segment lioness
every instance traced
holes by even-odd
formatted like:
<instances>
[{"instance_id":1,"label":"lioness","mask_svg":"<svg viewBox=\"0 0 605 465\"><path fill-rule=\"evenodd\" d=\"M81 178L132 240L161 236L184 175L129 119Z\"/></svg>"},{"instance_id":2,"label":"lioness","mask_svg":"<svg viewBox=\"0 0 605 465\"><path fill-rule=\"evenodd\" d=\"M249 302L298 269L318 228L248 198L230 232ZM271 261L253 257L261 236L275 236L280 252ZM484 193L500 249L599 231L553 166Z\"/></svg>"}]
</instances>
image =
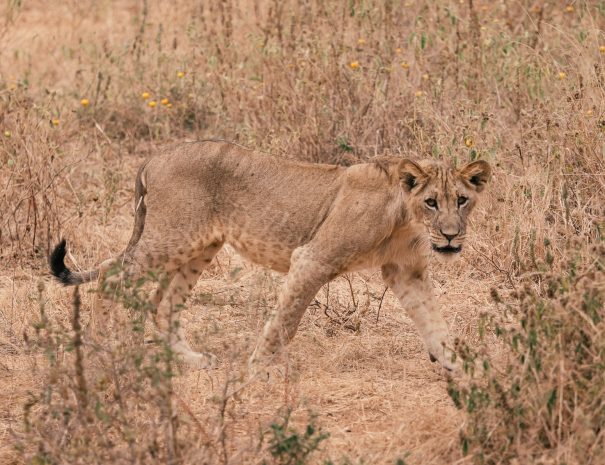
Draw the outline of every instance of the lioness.
<instances>
[{"instance_id":1,"label":"lioness","mask_svg":"<svg viewBox=\"0 0 605 465\"><path fill-rule=\"evenodd\" d=\"M164 335L169 329L171 312L182 305L202 272L225 243L254 262L287 274L276 308L266 325L250 360L252 367L293 338L305 310L321 286L343 273L370 268L381 268L383 279L394 292L416 325L431 358L450 370L456 369L448 343L448 328L436 305L427 271L427 263L431 249L440 255L451 256L461 251L466 234L467 218L490 176L490 164L479 159L458 170L437 161L415 161L393 157L381 157L372 162L345 167L287 161L222 141L203 141L183 144L149 160L138 170L135 186L135 221L133 234L124 252L116 258L105 261L95 271L71 272L64 264L65 240L57 246L50 257L51 272L64 285L76 285L96 279L103 283L108 270L118 263L122 266L121 278L135 279L152 269L164 272L170 284L156 290L150 299L157 309L157 325ZM194 352L180 333L169 342L185 362L205 368L213 362L214 355ZM99 319L99 305L94 305L92 322Z\"/></svg>"}]
</instances>

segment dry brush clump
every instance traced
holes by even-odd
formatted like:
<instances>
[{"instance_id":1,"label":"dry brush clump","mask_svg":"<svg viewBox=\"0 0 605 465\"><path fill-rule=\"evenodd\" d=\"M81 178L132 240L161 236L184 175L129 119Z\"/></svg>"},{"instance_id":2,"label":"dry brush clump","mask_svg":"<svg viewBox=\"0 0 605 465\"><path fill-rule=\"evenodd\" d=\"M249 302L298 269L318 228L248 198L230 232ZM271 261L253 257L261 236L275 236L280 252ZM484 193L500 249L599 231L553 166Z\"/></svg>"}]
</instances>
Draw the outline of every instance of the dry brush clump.
<instances>
[{"instance_id":1,"label":"dry brush clump","mask_svg":"<svg viewBox=\"0 0 605 465\"><path fill-rule=\"evenodd\" d=\"M75 287L70 325L66 327L62 322L49 316L45 307L44 284L39 284L39 319L34 325L34 333L27 337L32 352L43 354L45 359L38 368L42 381L39 392L32 391L24 408L24 430L16 434L15 442L18 449L28 463L148 463L151 459L174 464L182 458L181 431L196 425L182 425L174 411L176 407L172 382L176 370L171 351L159 339L153 344L142 344L143 327L150 304L140 296L139 282L136 286L126 284L119 294L122 302L132 313L132 318L122 318L127 329L116 333L117 324L111 332L122 339L119 343L98 337L94 341L86 334L79 289Z\"/></svg>"},{"instance_id":2,"label":"dry brush clump","mask_svg":"<svg viewBox=\"0 0 605 465\"><path fill-rule=\"evenodd\" d=\"M569 245L568 256L562 263L555 264L552 254L547 253L546 261L527 265L534 270L523 278L519 287L508 299L503 299L494 289L492 297L502 311L501 316L486 318L482 331L495 333L504 348L501 361L487 355L490 348L484 347L482 352L462 344L460 351L466 369L470 372L480 371L479 379L463 386L451 381L449 392L456 405L467 413L467 419L461 433L461 445L465 454L470 454L477 464L524 463L545 463L596 464L601 463L605 447L605 409L603 394L605 390L605 246L601 237L598 242L587 248L577 243Z\"/></svg>"},{"instance_id":3,"label":"dry brush clump","mask_svg":"<svg viewBox=\"0 0 605 465\"><path fill-rule=\"evenodd\" d=\"M74 290L69 325L64 319L51 317L46 308L45 287L42 281L38 287L39 314L31 330L24 335L29 349L38 360L33 369L39 379L39 389L30 391L23 409L23 430L12 432L14 445L19 456L27 463L35 464L146 463L259 463L281 465L303 465L330 435L315 426L315 418L311 414L302 430L291 424L288 406L275 405L275 419L266 427L259 427L249 449L232 451L231 444L233 432L229 428L231 404L246 384L239 373L231 373L225 380L219 396L213 400L215 406L205 414L195 414L179 394L175 379L179 374L179 365L165 337L151 336L145 332L145 322L156 311L146 297L147 284L166 285L160 278L150 274L136 282L123 282L109 292L129 315L112 317L112 322L104 322L103 331L92 332L84 317L79 287ZM180 307L171 310L171 332L178 330Z\"/></svg>"}]
</instances>

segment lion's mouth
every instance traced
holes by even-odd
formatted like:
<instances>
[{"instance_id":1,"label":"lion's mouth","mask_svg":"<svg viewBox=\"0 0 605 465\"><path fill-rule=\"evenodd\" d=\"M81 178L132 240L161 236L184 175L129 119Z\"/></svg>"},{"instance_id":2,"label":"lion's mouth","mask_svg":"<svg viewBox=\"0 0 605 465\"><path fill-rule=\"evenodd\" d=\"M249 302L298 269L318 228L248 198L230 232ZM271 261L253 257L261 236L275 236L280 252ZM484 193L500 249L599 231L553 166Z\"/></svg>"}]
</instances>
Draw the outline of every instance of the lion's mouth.
<instances>
[{"instance_id":1,"label":"lion's mouth","mask_svg":"<svg viewBox=\"0 0 605 465\"><path fill-rule=\"evenodd\" d=\"M432 244L432 249L437 252L445 254L455 254L461 252L462 248L462 246L455 246L449 245L440 247L435 244Z\"/></svg>"}]
</instances>

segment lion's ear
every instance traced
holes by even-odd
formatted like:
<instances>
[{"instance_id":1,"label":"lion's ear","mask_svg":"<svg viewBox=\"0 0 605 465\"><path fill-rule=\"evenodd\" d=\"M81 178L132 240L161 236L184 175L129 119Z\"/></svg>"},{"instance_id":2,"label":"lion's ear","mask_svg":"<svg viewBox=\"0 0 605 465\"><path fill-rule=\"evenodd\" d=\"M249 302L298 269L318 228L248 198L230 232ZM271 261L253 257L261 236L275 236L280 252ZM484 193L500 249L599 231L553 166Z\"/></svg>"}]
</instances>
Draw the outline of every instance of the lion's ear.
<instances>
[{"instance_id":1,"label":"lion's ear","mask_svg":"<svg viewBox=\"0 0 605 465\"><path fill-rule=\"evenodd\" d=\"M484 189L485 185L489 180L491 176L491 167L485 160L479 160L470 163L458 171L460 174L464 181L474 187L477 192L481 192Z\"/></svg>"},{"instance_id":2,"label":"lion's ear","mask_svg":"<svg viewBox=\"0 0 605 465\"><path fill-rule=\"evenodd\" d=\"M428 176L418 164L413 161L408 159L403 159L399 165L399 175L402 186L408 192L424 183L428 178Z\"/></svg>"}]
</instances>

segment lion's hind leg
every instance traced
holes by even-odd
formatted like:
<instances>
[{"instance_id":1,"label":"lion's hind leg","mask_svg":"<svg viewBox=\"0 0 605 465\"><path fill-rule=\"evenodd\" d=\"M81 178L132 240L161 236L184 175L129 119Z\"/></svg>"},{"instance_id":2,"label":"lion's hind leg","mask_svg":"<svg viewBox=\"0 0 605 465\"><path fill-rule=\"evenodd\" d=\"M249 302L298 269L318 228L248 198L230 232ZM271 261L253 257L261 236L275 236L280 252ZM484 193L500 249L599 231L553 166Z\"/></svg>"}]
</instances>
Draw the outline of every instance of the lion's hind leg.
<instances>
[{"instance_id":1,"label":"lion's hind leg","mask_svg":"<svg viewBox=\"0 0 605 465\"><path fill-rule=\"evenodd\" d=\"M183 361L192 366L204 369L213 367L216 362L216 358L213 354L201 352L195 352L186 341L178 316L189 294L195 285L202 272L210 263L212 259L222 247L222 243L215 243L208 247L199 255L178 268L174 273L166 289L158 288L153 297L154 301L159 302L157 310L156 323L160 332L167 340L171 348Z\"/></svg>"},{"instance_id":2,"label":"lion's hind leg","mask_svg":"<svg viewBox=\"0 0 605 465\"><path fill-rule=\"evenodd\" d=\"M110 332L113 333L116 329L122 326L123 311L114 311L113 307L123 294L125 288L125 284L134 282L138 278L143 275L144 271L138 263L129 258L122 256L109 259L100 264L97 289L94 298L92 309L90 325L92 334L96 337L104 335L102 333Z\"/></svg>"}]
</instances>

